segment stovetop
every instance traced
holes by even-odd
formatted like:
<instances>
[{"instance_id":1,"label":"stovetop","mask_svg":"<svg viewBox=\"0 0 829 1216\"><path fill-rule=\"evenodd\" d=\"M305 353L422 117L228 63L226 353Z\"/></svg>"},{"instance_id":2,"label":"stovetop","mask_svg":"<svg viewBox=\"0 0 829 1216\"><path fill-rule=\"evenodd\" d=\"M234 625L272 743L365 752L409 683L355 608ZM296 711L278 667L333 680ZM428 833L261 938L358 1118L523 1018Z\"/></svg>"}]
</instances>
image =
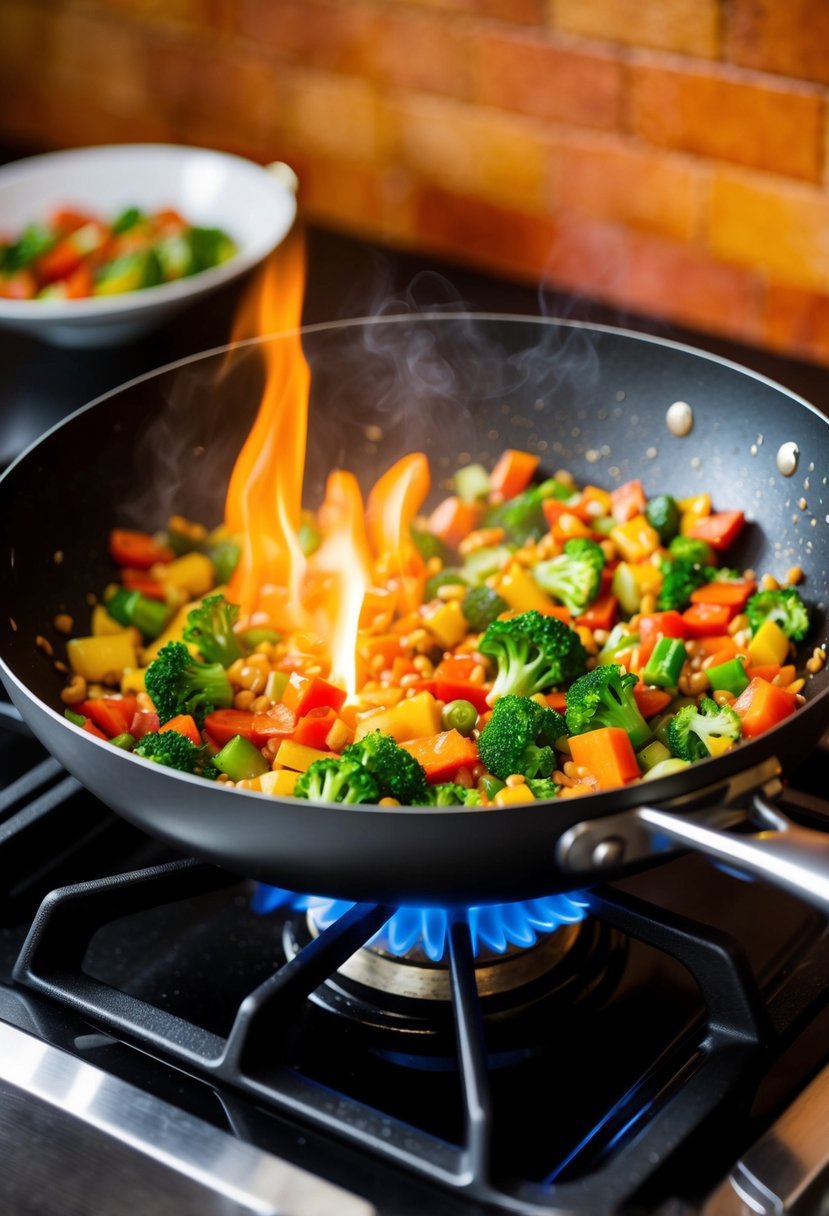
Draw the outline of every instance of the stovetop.
<instances>
[{"instance_id":1,"label":"stovetop","mask_svg":"<svg viewBox=\"0 0 829 1216\"><path fill-rule=\"evenodd\" d=\"M528 954L542 960L505 995L491 994L462 922L452 928L440 999L378 993L362 979L338 972L379 926L387 911L359 906L318 936L288 902L263 915L252 883L174 854L113 815L42 751L0 700L0 1139L9 1167L0 1186L3 1212L99 1216L125 1204L135 1214L286 1213L290 1216L478 1216L491 1211L733 1215L740 1212L817 1211L829 1192L824 1147L829 1138L829 934L821 917L791 896L719 871L701 858L681 857L627 881L586 895L587 915L562 951L546 937ZM514 313L567 315L679 337L752 366L821 405L829 396L828 371L566 298L403 255L320 230L310 230L307 322L443 302ZM148 340L104 353L59 351L11 334L0 334L5 377L0 415L0 467L49 425L94 396L145 370L227 340L238 296L229 290ZM794 777L802 817L825 788L826 752L819 751Z\"/></svg>"}]
</instances>

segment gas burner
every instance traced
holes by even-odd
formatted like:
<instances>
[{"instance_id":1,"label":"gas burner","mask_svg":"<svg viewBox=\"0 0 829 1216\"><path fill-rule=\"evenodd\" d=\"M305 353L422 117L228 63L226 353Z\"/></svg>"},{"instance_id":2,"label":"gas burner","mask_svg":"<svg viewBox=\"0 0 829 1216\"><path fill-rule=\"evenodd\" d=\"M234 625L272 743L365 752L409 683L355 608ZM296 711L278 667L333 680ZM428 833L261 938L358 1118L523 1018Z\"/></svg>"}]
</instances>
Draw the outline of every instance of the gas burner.
<instances>
[{"instance_id":1,"label":"gas burner","mask_svg":"<svg viewBox=\"0 0 829 1216\"><path fill-rule=\"evenodd\" d=\"M530 947L511 946L502 952L481 950L474 963L476 985L494 1049L533 1049L540 1025L548 1025L551 1013L563 1019L601 1004L617 985L627 949L623 936L594 919L565 924ZM383 948L381 936L351 955L310 997L318 1008L374 1032L408 1033L428 1052L445 1039L448 1048L453 1034L452 999L452 972L448 955L436 962L418 944L402 956ZM289 961L321 932L312 910L288 916L283 927L283 948Z\"/></svg>"}]
</instances>

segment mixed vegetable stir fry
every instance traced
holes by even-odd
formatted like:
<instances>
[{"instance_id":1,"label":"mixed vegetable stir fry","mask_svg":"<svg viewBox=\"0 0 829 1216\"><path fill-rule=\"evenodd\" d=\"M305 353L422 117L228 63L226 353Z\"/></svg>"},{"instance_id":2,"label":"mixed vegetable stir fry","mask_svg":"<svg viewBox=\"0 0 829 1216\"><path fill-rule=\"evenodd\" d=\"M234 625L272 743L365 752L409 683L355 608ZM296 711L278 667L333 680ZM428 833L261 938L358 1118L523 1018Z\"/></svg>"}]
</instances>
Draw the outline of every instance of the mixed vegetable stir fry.
<instances>
[{"instance_id":1,"label":"mixed vegetable stir fry","mask_svg":"<svg viewBox=\"0 0 829 1216\"><path fill-rule=\"evenodd\" d=\"M70 208L57 209L45 222L30 223L18 237L0 237L0 298L66 300L119 294L154 286L193 275L230 259L238 249L228 234L219 229L194 226L171 208L148 213L131 206L111 221Z\"/></svg>"},{"instance_id":2,"label":"mixed vegetable stir fry","mask_svg":"<svg viewBox=\"0 0 829 1216\"><path fill-rule=\"evenodd\" d=\"M825 663L825 651L815 647L802 674L795 668L795 647L809 631L809 612L797 588L803 572L792 567L784 581L727 566L728 550L746 523L740 510L713 510L708 492L678 501L664 494L648 498L636 479L611 491L592 485L578 487L566 472L536 482L537 458L508 449L490 472L471 464L455 473L453 493L410 529L423 566L422 593L414 609L389 585L368 590L356 642L361 684L352 698L330 676L325 640L302 632L284 635L270 628L240 626L239 609L223 592L240 554L236 537L175 517L162 535L114 529L109 550L120 574L93 609L91 633L66 643L71 675L62 694L68 718L93 735L170 768L273 795L351 804L489 807L584 794L666 775L750 741L796 712L807 676ZM320 520L306 512L299 539L308 554L320 543Z\"/></svg>"}]
</instances>

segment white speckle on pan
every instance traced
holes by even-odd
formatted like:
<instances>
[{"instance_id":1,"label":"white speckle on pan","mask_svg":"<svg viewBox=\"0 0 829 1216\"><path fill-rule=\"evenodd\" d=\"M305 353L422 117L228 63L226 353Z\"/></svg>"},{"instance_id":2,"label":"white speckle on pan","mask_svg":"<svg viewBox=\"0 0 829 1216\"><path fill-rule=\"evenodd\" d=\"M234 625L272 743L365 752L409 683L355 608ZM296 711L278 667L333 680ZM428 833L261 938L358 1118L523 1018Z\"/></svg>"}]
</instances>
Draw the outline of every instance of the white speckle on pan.
<instances>
[{"instance_id":1,"label":"white speckle on pan","mask_svg":"<svg viewBox=\"0 0 829 1216\"><path fill-rule=\"evenodd\" d=\"M595 463L599 461L601 457L600 452L595 449L588 449L585 454L585 458L588 463Z\"/></svg>"},{"instance_id":2,"label":"white speckle on pan","mask_svg":"<svg viewBox=\"0 0 829 1216\"><path fill-rule=\"evenodd\" d=\"M538 443L537 447L540 452L546 451L548 447L548 442L542 438Z\"/></svg>"},{"instance_id":3,"label":"white speckle on pan","mask_svg":"<svg viewBox=\"0 0 829 1216\"><path fill-rule=\"evenodd\" d=\"M499 432L494 429L490 429L487 433L487 438L491 441L497 441L499 437Z\"/></svg>"},{"instance_id":4,"label":"white speckle on pan","mask_svg":"<svg viewBox=\"0 0 829 1216\"><path fill-rule=\"evenodd\" d=\"M543 399L537 399L534 403L533 408L538 412L544 411L545 405Z\"/></svg>"},{"instance_id":5,"label":"white speckle on pan","mask_svg":"<svg viewBox=\"0 0 829 1216\"><path fill-rule=\"evenodd\" d=\"M817 526L817 519L813 517L810 521L810 526L814 528L815 527Z\"/></svg>"},{"instance_id":6,"label":"white speckle on pan","mask_svg":"<svg viewBox=\"0 0 829 1216\"><path fill-rule=\"evenodd\" d=\"M650 460L655 460L658 454L656 447L652 446L645 450L645 459Z\"/></svg>"},{"instance_id":7,"label":"white speckle on pan","mask_svg":"<svg viewBox=\"0 0 829 1216\"><path fill-rule=\"evenodd\" d=\"M611 454L611 449L609 445L605 444L600 449L602 457L608 458Z\"/></svg>"},{"instance_id":8,"label":"white speckle on pan","mask_svg":"<svg viewBox=\"0 0 829 1216\"><path fill-rule=\"evenodd\" d=\"M581 429L575 425L570 432L571 437L575 439L579 437L581 433Z\"/></svg>"},{"instance_id":9,"label":"white speckle on pan","mask_svg":"<svg viewBox=\"0 0 829 1216\"><path fill-rule=\"evenodd\" d=\"M803 489L807 492L810 488L810 478L807 476L804 480L803 485Z\"/></svg>"},{"instance_id":10,"label":"white speckle on pan","mask_svg":"<svg viewBox=\"0 0 829 1216\"><path fill-rule=\"evenodd\" d=\"M381 427L375 424L369 424L364 429L364 434L367 441L374 443L379 443L383 437L383 431Z\"/></svg>"},{"instance_id":11,"label":"white speckle on pan","mask_svg":"<svg viewBox=\"0 0 829 1216\"><path fill-rule=\"evenodd\" d=\"M697 469L701 468L702 464L702 460L699 456L695 456L690 460L690 465L693 469Z\"/></svg>"},{"instance_id":12,"label":"white speckle on pan","mask_svg":"<svg viewBox=\"0 0 829 1216\"><path fill-rule=\"evenodd\" d=\"M808 505L807 500L802 496L798 501L798 508L802 511L807 510Z\"/></svg>"},{"instance_id":13,"label":"white speckle on pan","mask_svg":"<svg viewBox=\"0 0 829 1216\"><path fill-rule=\"evenodd\" d=\"M800 454L797 444L793 442L786 442L779 447L777 454L776 461L777 467L781 474L788 477L793 475L797 468Z\"/></svg>"},{"instance_id":14,"label":"white speckle on pan","mask_svg":"<svg viewBox=\"0 0 829 1216\"><path fill-rule=\"evenodd\" d=\"M627 394L622 390L618 390L615 395L616 400L620 402L625 400Z\"/></svg>"},{"instance_id":15,"label":"white speckle on pan","mask_svg":"<svg viewBox=\"0 0 829 1216\"><path fill-rule=\"evenodd\" d=\"M692 407L686 401L675 401L668 409L666 413L666 423L670 432L679 438L688 434L692 429L694 420Z\"/></svg>"},{"instance_id":16,"label":"white speckle on pan","mask_svg":"<svg viewBox=\"0 0 829 1216\"><path fill-rule=\"evenodd\" d=\"M764 437L762 433L758 433L755 443L759 446L763 446L762 445L764 441Z\"/></svg>"},{"instance_id":17,"label":"white speckle on pan","mask_svg":"<svg viewBox=\"0 0 829 1216\"><path fill-rule=\"evenodd\" d=\"M750 453L753 457L757 456L759 450L757 444L752 444L750 448Z\"/></svg>"}]
</instances>

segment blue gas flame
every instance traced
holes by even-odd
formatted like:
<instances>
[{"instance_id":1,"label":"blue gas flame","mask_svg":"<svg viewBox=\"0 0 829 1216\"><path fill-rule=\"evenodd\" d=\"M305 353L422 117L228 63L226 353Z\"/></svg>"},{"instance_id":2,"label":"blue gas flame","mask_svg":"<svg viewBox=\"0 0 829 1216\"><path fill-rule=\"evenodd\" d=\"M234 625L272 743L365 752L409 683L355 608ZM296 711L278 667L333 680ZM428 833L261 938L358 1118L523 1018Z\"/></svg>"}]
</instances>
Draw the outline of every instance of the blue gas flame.
<instances>
[{"instance_id":1,"label":"blue gas flame","mask_svg":"<svg viewBox=\"0 0 829 1216\"><path fill-rule=\"evenodd\" d=\"M476 956L486 951L502 955L512 946L528 948L563 925L580 921L586 916L587 898L577 893L552 895L527 901L470 907L459 912L453 908L451 915L454 920L460 915L466 919L470 931L473 951ZM397 909L386 924L368 943L396 956L403 956L415 948L420 948L431 961L439 962L446 952L450 917L450 910L436 907L405 906ZM322 930L334 923L352 906L350 902L296 894L279 888L257 884L252 901L253 910L262 915L287 906L293 910L310 912L317 927Z\"/></svg>"}]
</instances>

